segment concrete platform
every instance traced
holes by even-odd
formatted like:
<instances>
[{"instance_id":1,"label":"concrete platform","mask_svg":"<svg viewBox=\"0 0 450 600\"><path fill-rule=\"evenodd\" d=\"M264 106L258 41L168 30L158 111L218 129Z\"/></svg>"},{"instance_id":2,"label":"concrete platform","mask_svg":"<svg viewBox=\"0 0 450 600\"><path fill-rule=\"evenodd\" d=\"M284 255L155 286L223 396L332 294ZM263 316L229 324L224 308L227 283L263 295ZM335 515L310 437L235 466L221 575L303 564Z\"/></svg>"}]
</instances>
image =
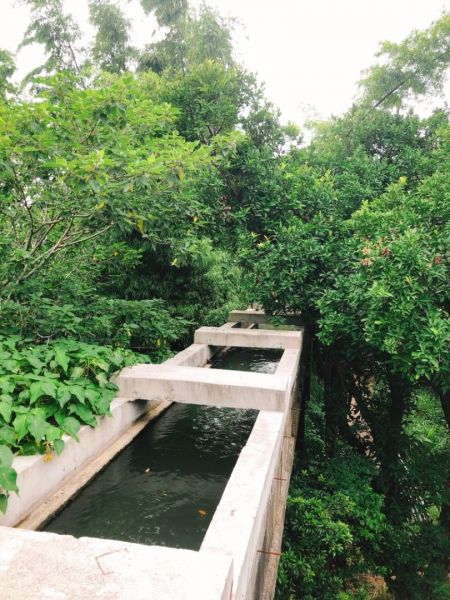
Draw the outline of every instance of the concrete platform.
<instances>
[{"instance_id":1,"label":"concrete platform","mask_svg":"<svg viewBox=\"0 0 450 600\"><path fill-rule=\"evenodd\" d=\"M83 538L0 527L0 600L229 600L231 593L231 558L223 554L205 553L92 538Z\"/></svg>"}]
</instances>

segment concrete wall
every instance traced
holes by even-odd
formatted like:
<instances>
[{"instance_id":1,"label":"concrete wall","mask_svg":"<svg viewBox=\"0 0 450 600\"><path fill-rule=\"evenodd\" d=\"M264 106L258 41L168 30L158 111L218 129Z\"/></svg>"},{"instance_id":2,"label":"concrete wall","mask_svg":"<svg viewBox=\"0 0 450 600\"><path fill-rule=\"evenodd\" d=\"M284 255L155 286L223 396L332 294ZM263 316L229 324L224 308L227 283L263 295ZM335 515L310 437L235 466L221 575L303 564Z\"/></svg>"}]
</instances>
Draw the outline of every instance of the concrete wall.
<instances>
[{"instance_id":1,"label":"concrete wall","mask_svg":"<svg viewBox=\"0 0 450 600\"><path fill-rule=\"evenodd\" d=\"M301 352L301 348L293 351L288 350L284 352L275 375L285 374L289 379L286 391L285 410L275 414L264 411L260 412L248 441L235 467L206 534L200 551L222 550L233 555L233 599L258 600L273 598L284 520L284 510L292 464L293 434L296 430L296 415L298 411L296 378Z\"/></svg>"}]
</instances>

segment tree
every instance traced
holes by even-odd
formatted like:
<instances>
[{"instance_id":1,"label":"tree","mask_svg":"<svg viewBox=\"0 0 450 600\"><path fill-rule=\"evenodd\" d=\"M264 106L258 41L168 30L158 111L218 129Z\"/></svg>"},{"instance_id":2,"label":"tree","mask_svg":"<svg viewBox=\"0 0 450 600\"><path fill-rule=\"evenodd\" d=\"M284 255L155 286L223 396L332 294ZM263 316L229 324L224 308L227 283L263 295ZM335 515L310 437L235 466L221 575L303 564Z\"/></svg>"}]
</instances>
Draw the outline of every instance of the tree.
<instances>
[{"instance_id":1,"label":"tree","mask_svg":"<svg viewBox=\"0 0 450 600\"><path fill-rule=\"evenodd\" d=\"M200 64L206 61L214 61L225 66L234 66L233 52L231 35L234 23L232 20L224 18L210 7L201 4L198 14L190 22L187 44L188 51L187 55L189 64Z\"/></svg>"},{"instance_id":2,"label":"tree","mask_svg":"<svg viewBox=\"0 0 450 600\"><path fill-rule=\"evenodd\" d=\"M241 69L234 67L227 68L215 61L208 60L198 65L194 65L183 75L172 75L165 77L165 88L161 96L181 111L178 120L179 132L188 140L198 140L204 144L208 144L216 135L229 133L236 127L240 120L241 114L250 103L254 92L254 81L253 77Z\"/></svg>"},{"instance_id":3,"label":"tree","mask_svg":"<svg viewBox=\"0 0 450 600\"><path fill-rule=\"evenodd\" d=\"M0 49L0 98L5 99L7 94L12 92L14 88L10 80L16 69L14 61L12 55L7 51Z\"/></svg>"},{"instance_id":4,"label":"tree","mask_svg":"<svg viewBox=\"0 0 450 600\"><path fill-rule=\"evenodd\" d=\"M166 69L174 72L185 73L190 69L200 65L206 61L213 61L224 66L236 66L232 54L231 34L234 23L232 20L223 18L215 11L209 7L202 5L197 13L190 9L188 3L184 0L172 0L168 2L157 0L142 0L142 5L147 12L153 11L160 26L168 29L164 39L146 46L139 60L139 70L152 70L160 74Z\"/></svg>"},{"instance_id":5,"label":"tree","mask_svg":"<svg viewBox=\"0 0 450 600\"><path fill-rule=\"evenodd\" d=\"M370 456L378 468L372 482L373 490L382 496L386 528L375 561L388 570L387 583L397 598L439 597L448 570L446 545L448 538L448 449L430 452L420 434L412 434L407 425L414 421L425 396L441 422L448 412L449 350L450 342L448 280L449 275L448 188L448 116L443 110L424 121L412 114L393 114L386 110L355 106L347 115L321 127L310 147L292 153L283 161L287 188L298 204L291 203L290 215L266 239L260 240L246 265L253 265L253 296L272 314L293 310L301 312L312 337L313 363L323 390L325 462L338 459L349 446L368 461ZM428 451L429 471L417 466L424 463ZM293 556L292 569L299 568ZM313 468L307 463L300 468Z\"/></svg>"},{"instance_id":6,"label":"tree","mask_svg":"<svg viewBox=\"0 0 450 600\"><path fill-rule=\"evenodd\" d=\"M147 13L153 11L160 26L165 27L172 27L187 17L189 7L188 0L140 0L142 6Z\"/></svg>"},{"instance_id":7,"label":"tree","mask_svg":"<svg viewBox=\"0 0 450 600\"><path fill-rule=\"evenodd\" d=\"M90 21L96 29L95 40L90 55L92 62L102 70L117 74L126 71L129 61L136 53L134 49L129 45L130 37L130 21L126 18L117 4L108 0L90 0L89 5L90 17Z\"/></svg>"},{"instance_id":8,"label":"tree","mask_svg":"<svg viewBox=\"0 0 450 600\"><path fill-rule=\"evenodd\" d=\"M171 69L183 72L186 67L186 38L190 20L187 0L170 0L167 2L164 0L141 0L141 4L146 12L151 12L153 11L160 27L166 27L168 31L164 39L146 46L139 59L139 64L138 68L142 71L151 70L158 73L162 73L166 69Z\"/></svg>"},{"instance_id":9,"label":"tree","mask_svg":"<svg viewBox=\"0 0 450 600\"><path fill-rule=\"evenodd\" d=\"M191 217L202 212L189 189L190 176L200 171L209 159L206 149L184 141L174 130L174 110L168 105L155 103L145 97L142 85L131 76L126 76L105 87L87 91L78 90L74 79L64 73L48 81L40 102L11 103L0 106L2 137L0 184L2 237L1 250L2 257L1 276L3 298L21 296L23 284L46 268L48 264L74 246L80 246L114 229L118 231L134 231L154 248L171 240L173 248L182 248L195 226Z\"/></svg>"},{"instance_id":10,"label":"tree","mask_svg":"<svg viewBox=\"0 0 450 600\"><path fill-rule=\"evenodd\" d=\"M36 68L26 76L26 80L30 80L38 74L43 73L54 73L59 70L68 70L74 73L80 74L80 65L79 50L77 45L80 40L81 34L78 26L71 15L64 13L62 0L21 0L31 8L31 22L26 31L19 48L35 43L42 44L47 55L47 59L44 64Z\"/></svg>"},{"instance_id":11,"label":"tree","mask_svg":"<svg viewBox=\"0 0 450 600\"><path fill-rule=\"evenodd\" d=\"M444 85L450 62L450 13L446 12L427 29L422 31L413 31L402 43L383 42L377 57L383 57L383 63L371 67L366 73L366 77L359 82L363 90L364 99L375 107L379 106L400 108L408 98L439 92Z\"/></svg>"}]
</instances>

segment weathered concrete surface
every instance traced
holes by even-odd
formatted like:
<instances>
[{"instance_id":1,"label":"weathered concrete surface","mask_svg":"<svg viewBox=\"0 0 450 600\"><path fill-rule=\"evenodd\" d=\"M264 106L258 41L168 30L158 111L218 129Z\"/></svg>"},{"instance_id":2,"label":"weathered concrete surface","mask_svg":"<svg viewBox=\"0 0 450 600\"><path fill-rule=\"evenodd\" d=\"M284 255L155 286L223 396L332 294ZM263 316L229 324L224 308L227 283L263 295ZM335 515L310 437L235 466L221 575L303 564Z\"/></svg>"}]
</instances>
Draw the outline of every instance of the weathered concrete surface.
<instances>
[{"instance_id":1,"label":"weathered concrete surface","mask_svg":"<svg viewBox=\"0 0 450 600\"><path fill-rule=\"evenodd\" d=\"M231 593L231 559L224 554L204 553L91 538L76 538L49 533L18 530L0 527L0 599L6 600L153 600L229 600Z\"/></svg>"},{"instance_id":2,"label":"weathered concrete surface","mask_svg":"<svg viewBox=\"0 0 450 600\"><path fill-rule=\"evenodd\" d=\"M301 349L288 349L284 351L282 356L276 368L275 375L280 376L284 376L288 377L292 380L296 379L297 372L300 360L301 353Z\"/></svg>"},{"instance_id":3,"label":"weathered concrete surface","mask_svg":"<svg viewBox=\"0 0 450 600\"><path fill-rule=\"evenodd\" d=\"M177 354L163 363L165 365L174 365L190 367L202 367L213 355L213 351L209 346L202 344L193 344Z\"/></svg>"},{"instance_id":4,"label":"weathered concrete surface","mask_svg":"<svg viewBox=\"0 0 450 600\"><path fill-rule=\"evenodd\" d=\"M283 411L288 383L288 378L284 376L216 369L207 369L195 367L183 367L168 365L142 365L124 368L114 383L118 384L120 394L129 397L157 400L168 400L182 403L199 404L236 408L249 408L272 411Z\"/></svg>"},{"instance_id":5,"label":"weathered concrete surface","mask_svg":"<svg viewBox=\"0 0 450 600\"><path fill-rule=\"evenodd\" d=\"M220 328L210 327L203 327L195 331L194 340L196 344L205 344L219 346L227 346L282 349L293 348L300 348L301 342L301 332L295 331L260 330L254 329L236 329L224 330Z\"/></svg>"},{"instance_id":6,"label":"weathered concrete surface","mask_svg":"<svg viewBox=\"0 0 450 600\"><path fill-rule=\"evenodd\" d=\"M293 420L293 411L297 411L297 400L296 375L302 349L285 350L276 371L284 375L287 381L284 413L272 413L260 411L251 434L239 458L205 536L200 552L220 549L233 555L233 600L272 600L275 589L276 577L284 520L285 504L292 465L293 433L297 432Z\"/></svg>"},{"instance_id":7,"label":"weathered concrete surface","mask_svg":"<svg viewBox=\"0 0 450 600\"><path fill-rule=\"evenodd\" d=\"M233 599L248 600L258 597L254 595L258 555L258 551L263 550L262 543L266 527L265 516L273 479L276 473L283 436L285 417L283 413L275 413L260 412L249 439L241 454L203 541L200 552L221 550L233 554Z\"/></svg>"}]
</instances>

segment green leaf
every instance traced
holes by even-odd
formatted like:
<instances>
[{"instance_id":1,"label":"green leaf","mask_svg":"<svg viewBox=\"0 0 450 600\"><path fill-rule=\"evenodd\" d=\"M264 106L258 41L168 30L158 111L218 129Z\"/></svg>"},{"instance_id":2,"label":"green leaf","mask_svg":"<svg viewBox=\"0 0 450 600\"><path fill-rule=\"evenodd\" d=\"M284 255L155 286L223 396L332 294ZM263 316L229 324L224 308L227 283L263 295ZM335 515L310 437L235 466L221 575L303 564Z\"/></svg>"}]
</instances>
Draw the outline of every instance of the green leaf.
<instances>
[{"instance_id":1,"label":"green leaf","mask_svg":"<svg viewBox=\"0 0 450 600\"><path fill-rule=\"evenodd\" d=\"M8 497L4 494L0 494L0 512L5 513L6 513L7 508L8 504Z\"/></svg>"},{"instance_id":2,"label":"green leaf","mask_svg":"<svg viewBox=\"0 0 450 600\"><path fill-rule=\"evenodd\" d=\"M56 453L59 455L62 453L63 449L64 449L65 443L62 439L55 439L53 442L53 447Z\"/></svg>"},{"instance_id":3,"label":"green leaf","mask_svg":"<svg viewBox=\"0 0 450 600\"><path fill-rule=\"evenodd\" d=\"M30 402L31 404L35 403L38 399L44 395L43 385L43 381L36 381L31 384L29 391L30 395Z\"/></svg>"},{"instance_id":4,"label":"green leaf","mask_svg":"<svg viewBox=\"0 0 450 600\"><path fill-rule=\"evenodd\" d=\"M0 401L0 414L3 418L6 423L9 423L11 416L12 411L12 407L11 404L3 401Z\"/></svg>"},{"instance_id":5,"label":"green leaf","mask_svg":"<svg viewBox=\"0 0 450 600\"><path fill-rule=\"evenodd\" d=\"M16 484L17 474L14 470L9 467L0 466L0 487L9 492L19 492Z\"/></svg>"},{"instance_id":6,"label":"green leaf","mask_svg":"<svg viewBox=\"0 0 450 600\"><path fill-rule=\"evenodd\" d=\"M37 441L41 441L44 437L46 432L47 426L47 422L41 417L37 415L29 415L27 418L27 423L29 431L35 439Z\"/></svg>"},{"instance_id":7,"label":"green leaf","mask_svg":"<svg viewBox=\"0 0 450 600\"><path fill-rule=\"evenodd\" d=\"M98 391L90 388L85 389L85 395L89 402L92 407L92 408L96 409L97 403L100 399L101 395Z\"/></svg>"},{"instance_id":8,"label":"green leaf","mask_svg":"<svg viewBox=\"0 0 450 600\"><path fill-rule=\"evenodd\" d=\"M85 400L85 391L81 386L75 385L71 385L69 389L70 389L70 391L79 401L80 402L84 404Z\"/></svg>"},{"instance_id":9,"label":"green leaf","mask_svg":"<svg viewBox=\"0 0 450 600\"><path fill-rule=\"evenodd\" d=\"M44 364L40 359L35 356L31 354L26 354L26 359L30 365L34 367L36 369L40 370L43 368Z\"/></svg>"},{"instance_id":10,"label":"green leaf","mask_svg":"<svg viewBox=\"0 0 450 600\"><path fill-rule=\"evenodd\" d=\"M96 376L96 378L100 386L100 387L104 387L108 384L108 380L104 373L98 373Z\"/></svg>"},{"instance_id":11,"label":"green leaf","mask_svg":"<svg viewBox=\"0 0 450 600\"><path fill-rule=\"evenodd\" d=\"M110 366L108 362L104 360L98 359L95 360L95 365L103 371L106 372L108 372Z\"/></svg>"},{"instance_id":12,"label":"green leaf","mask_svg":"<svg viewBox=\"0 0 450 600\"><path fill-rule=\"evenodd\" d=\"M72 396L72 395L68 387L63 385L60 385L57 390L57 396L56 398L61 408L63 408L70 400Z\"/></svg>"},{"instance_id":13,"label":"green leaf","mask_svg":"<svg viewBox=\"0 0 450 600\"><path fill-rule=\"evenodd\" d=\"M90 408L83 404L78 403L70 406L70 411L74 413L84 422L94 427L98 424Z\"/></svg>"},{"instance_id":14,"label":"green leaf","mask_svg":"<svg viewBox=\"0 0 450 600\"><path fill-rule=\"evenodd\" d=\"M47 425L45 433L46 440L49 442L54 442L62 437L62 433L61 429L52 425L47 423Z\"/></svg>"},{"instance_id":15,"label":"green leaf","mask_svg":"<svg viewBox=\"0 0 450 600\"><path fill-rule=\"evenodd\" d=\"M27 414L28 410L23 413L17 415L13 422L13 425L19 442L24 437L25 437L28 432L27 421Z\"/></svg>"},{"instance_id":16,"label":"green leaf","mask_svg":"<svg viewBox=\"0 0 450 600\"><path fill-rule=\"evenodd\" d=\"M101 189L101 188L98 182L94 179L90 179L89 182L89 184L91 188L95 193L99 193Z\"/></svg>"},{"instance_id":17,"label":"green leaf","mask_svg":"<svg viewBox=\"0 0 450 600\"><path fill-rule=\"evenodd\" d=\"M11 467L13 460L13 454L11 450L5 446L4 445L0 445L0 465L7 468Z\"/></svg>"},{"instance_id":18,"label":"green leaf","mask_svg":"<svg viewBox=\"0 0 450 600\"><path fill-rule=\"evenodd\" d=\"M16 405L13 409L16 414L21 414L28 413L30 409L28 406Z\"/></svg>"},{"instance_id":19,"label":"green leaf","mask_svg":"<svg viewBox=\"0 0 450 600\"><path fill-rule=\"evenodd\" d=\"M16 386L16 382L13 380L7 377L2 377L0 380L0 388L4 394L12 394L14 391Z\"/></svg>"},{"instance_id":20,"label":"green leaf","mask_svg":"<svg viewBox=\"0 0 450 600\"><path fill-rule=\"evenodd\" d=\"M5 425L4 426L0 428L0 443L5 443L9 445L14 445L16 440L14 429L11 426Z\"/></svg>"},{"instance_id":21,"label":"green leaf","mask_svg":"<svg viewBox=\"0 0 450 600\"><path fill-rule=\"evenodd\" d=\"M45 394L53 398L54 399L56 399L56 386L53 382L49 381L44 381L42 384L42 388Z\"/></svg>"},{"instance_id":22,"label":"green leaf","mask_svg":"<svg viewBox=\"0 0 450 600\"><path fill-rule=\"evenodd\" d=\"M67 417L62 420L61 425L62 429L70 436L78 441L77 435L81 425L78 420L72 417Z\"/></svg>"},{"instance_id":23,"label":"green leaf","mask_svg":"<svg viewBox=\"0 0 450 600\"><path fill-rule=\"evenodd\" d=\"M84 372L84 370L82 367L78 366L74 368L73 368L71 372L71 379L77 379L83 376Z\"/></svg>"},{"instance_id":24,"label":"green leaf","mask_svg":"<svg viewBox=\"0 0 450 600\"><path fill-rule=\"evenodd\" d=\"M64 348L58 345L54 346L55 353L55 357L57 364L61 366L65 373L67 373L68 367L70 362L70 358L66 353Z\"/></svg>"}]
</instances>

